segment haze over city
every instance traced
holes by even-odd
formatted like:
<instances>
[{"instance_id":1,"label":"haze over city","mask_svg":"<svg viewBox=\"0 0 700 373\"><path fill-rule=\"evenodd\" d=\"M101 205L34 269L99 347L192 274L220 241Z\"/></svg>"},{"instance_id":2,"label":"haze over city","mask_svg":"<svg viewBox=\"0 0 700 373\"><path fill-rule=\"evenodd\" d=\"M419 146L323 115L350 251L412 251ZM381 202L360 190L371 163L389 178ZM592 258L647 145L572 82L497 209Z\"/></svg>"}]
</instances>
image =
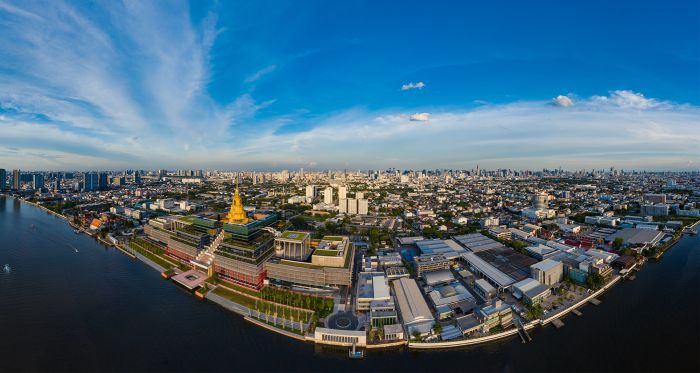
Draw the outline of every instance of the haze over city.
<instances>
[{"instance_id":1,"label":"haze over city","mask_svg":"<svg viewBox=\"0 0 700 373\"><path fill-rule=\"evenodd\" d=\"M328 169L429 168L499 168L530 169L553 168L578 169L697 170L700 159L700 88L697 2L660 3L640 2L437 3L313 2L183 2L127 1L121 2L1 1L0 8L3 41L0 46L0 164L30 170L182 168L279 170L285 168Z\"/></svg>"}]
</instances>

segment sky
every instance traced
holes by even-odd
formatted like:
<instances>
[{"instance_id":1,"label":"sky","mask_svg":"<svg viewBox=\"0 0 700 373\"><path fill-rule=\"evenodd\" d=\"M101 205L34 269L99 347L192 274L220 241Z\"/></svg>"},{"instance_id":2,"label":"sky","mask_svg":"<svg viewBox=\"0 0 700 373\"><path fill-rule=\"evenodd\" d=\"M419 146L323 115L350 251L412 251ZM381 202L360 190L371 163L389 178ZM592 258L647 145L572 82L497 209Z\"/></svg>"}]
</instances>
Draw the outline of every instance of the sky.
<instances>
[{"instance_id":1,"label":"sky","mask_svg":"<svg viewBox=\"0 0 700 373\"><path fill-rule=\"evenodd\" d=\"M192 1L0 1L0 168L35 170L208 169L382 169L472 169L478 164L482 169L603 168L661 170L700 170L700 3L696 1L487 1Z\"/></svg>"}]
</instances>

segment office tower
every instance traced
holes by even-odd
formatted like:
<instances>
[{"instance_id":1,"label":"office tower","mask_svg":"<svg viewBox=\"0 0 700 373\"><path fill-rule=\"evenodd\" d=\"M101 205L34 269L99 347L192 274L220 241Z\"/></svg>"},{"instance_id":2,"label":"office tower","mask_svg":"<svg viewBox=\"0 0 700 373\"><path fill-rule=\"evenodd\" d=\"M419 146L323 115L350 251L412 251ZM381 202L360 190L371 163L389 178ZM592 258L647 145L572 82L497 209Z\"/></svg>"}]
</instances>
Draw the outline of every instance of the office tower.
<instances>
[{"instance_id":1,"label":"office tower","mask_svg":"<svg viewBox=\"0 0 700 373\"><path fill-rule=\"evenodd\" d=\"M306 190L305 195L307 204L308 203L312 203L314 198L316 194L316 186L314 185L308 185L307 187L306 185Z\"/></svg>"},{"instance_id":2,"label":"office tower","mask_svg":"<svg viewBox=\"0 0 700 373\"><path fill-rule=\"evenodd\" d=\"M136 184L140 184L141 182L141 176L139 171L135 171L134 174L134 183Z\"/></svg>"},{"instance_id":3,"label":"office tower","mask_svg":"<svg viewBox=\"0 0 700 373\"><path fill-rule=\"evenodd\" d=\"M357 214L358 210L358 206L357 199L347 199L347 213L350 214Z\"/></svg>"},{"instance_id":4,"label":"office tower","mask_svg":"<svg viewBox=\"0 0 700 373\"><path fill-rule=\"evenodd\" d=\"M338 198L341 199L346 199L347 197L347 187L345 186L339 186L338 191Z\"/></svg>"},{"instance_id":5,"label":"office tower","mask_svg":"<svg viewBox=\"0 0 700 373\"><path fill-rule=\"evenodd\" d=\"M42 189L44 186L44 176L40 174L34 174L33 176L32 185L33 189L38 190L38 189Z\"/></svg>"},{"instance_id":6,"label":"office tower","mask_svg":"<svg viewBox=\"0 0 700 373\"><path fill-rule=\"evenodd\" d=\"M2 191L6 190L6 183L7 179L6 170L4 169L0 169L0 191Z\"/></svg>"},{"instance_id":7,"label":"office tower","mask_svg":"<svg viewBox=\"0 0 700 373\"><path fill-rule=\"evenodd\" d=\"M107 190L108 188L109 183L108 181L108 177L106 173L99 173L98 178L98 190Z\"/></svg>"},{"instance_id":8,"label":"office tower","mask_svg":"<svg viewBox=\"0 0 700 373\"><path fill-rule=\"evenodd\" d=\"M98 186L98 176L96 172L86 172L83 176L83 191L88 191L86 192L97 190Z\"/></svg>"},{"instance_id":9,"label":"office tower","mask_svg":"<svg viewBox=\"0 0 700 373\"><path fill-rule=\"evenodd\" d=\"M19 169L15 169L14 171L13 169L13 190L19 190L21 186L20 175L20 171Z\"/></svg>"},{"instance_id":10,"label":"office tower","mask_svg":"<svg viewBox=\"0 0 700 373\"><path fill-rule=\"evenodd\" d=\"M345 198L341 198L340 200L339 198L339 203L338 208L340 213L347 213L348 200Z\"/></svg>"},{"instance_id":11,"label":"office tower","mask_svg":"<svg viewBox=\"0 0 700 373\"><path fill-rule=\"evenodd\" d=\"M333 202L333 188L329 186L330 187L325 188L324 195L324 203L327 204L332 204Z\"/></svg>"},{"instance_id":12,"label":"office tower","mask_svg":"<svg viewBox=\"0 0 700 373\"><path fill-rule=\"evenodd\" d=\"M358 199L357 202L357 213L361 215L367 215L368 213L368 200L366 199Z\"/></svg>"}]
</instances>

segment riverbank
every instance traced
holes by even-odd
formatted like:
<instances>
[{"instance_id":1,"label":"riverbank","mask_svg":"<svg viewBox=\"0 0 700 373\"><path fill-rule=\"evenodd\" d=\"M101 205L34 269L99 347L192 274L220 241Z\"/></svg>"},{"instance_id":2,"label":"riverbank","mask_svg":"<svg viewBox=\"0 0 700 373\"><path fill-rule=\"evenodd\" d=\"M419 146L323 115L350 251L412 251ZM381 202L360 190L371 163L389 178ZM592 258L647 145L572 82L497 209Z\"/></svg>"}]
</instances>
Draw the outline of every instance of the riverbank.
<instances>
[{"instance_id":1,"label":"riverbank","mask_svg":"<svg viewBox=\"0 0 700 373\"><path fill-rule=\"evenodd\" d=\"M482 337L452 341L427 343L425 342L408 342L408 347L414 349L448 349L485 343L499 340L511 337L518 334L517 327L500 333ZM531 321L523 325L524 331L529 331L538 326L545 326L553 321L565 316L603 293L622 279L622 276L617 275L610 280L607 284L600 289L584 298L578 302L544 319L539 319Z\"/></svg>"},{"instance_id":2,"label":"riverbank","mask_svg":"<svg viewBox=\"0 0 700 373\"><path fill-rule=\"evenodd\" d=\"M410 349L450 349L458 347L483 344L511 337L517 333L517 329L512 329L504 332L483 337L451 342L419 343L418 342L408 343ZM577 302L576 304L561 310L555 314L548 315L547 319L537 320L524 325L525 330L531 330L537 327L546 325L557 319L561 318L579 307L583 306L589 299L592 299L606 291L620 281L621 277L617 276L610 280L603 288L596 292ZM224 306L224 308L239 314L245 319L249 314L249 310L242 306L220 297L216 300L214 292L208 292L205 298L213 302ZM393 348L405 345L407 342L393 342L391 343L367 346L367 348ZM134 256L160 273L166 270L162 267L144 257ZM47 211L43 206L19 199L21 201L41 209ZM101 245L114 246L108 242L101 240L97 237ZM287 336L285 333L281 333L268 327L263 326L269 330ZM122 250L123 253L129 255L129 253ZM83 232L88 233L83 229L79 229ZM52 216L58 214L51 212ZM672 247L670 244L666 251ZM300 339L294 337L295 341ZM262 326L257 323L254 323L258 326ZM424 347L420 344L428 346ZM321 344L321 342L315 342Z\"/></svg>"}]
</instances>

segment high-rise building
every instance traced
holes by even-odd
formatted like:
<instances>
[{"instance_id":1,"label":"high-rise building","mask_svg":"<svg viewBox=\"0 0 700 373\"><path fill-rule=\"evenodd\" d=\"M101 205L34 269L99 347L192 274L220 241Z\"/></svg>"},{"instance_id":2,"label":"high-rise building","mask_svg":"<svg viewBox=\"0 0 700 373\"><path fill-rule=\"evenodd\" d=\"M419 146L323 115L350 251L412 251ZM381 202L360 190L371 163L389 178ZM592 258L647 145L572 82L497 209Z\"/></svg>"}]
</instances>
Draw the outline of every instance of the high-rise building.
<instances>
[{"instance_id":1,"label":"high-rise building","mask_svg":"<svg viewBox=\"0 0 700 373\"><path fill-rule=\"evenodd\" d=\"M308 185L307 184L305 194L307 204L308 203L312 203L316 195L316 186L314 185Z\"/></svg>"},{"instance_id":2,"label":"high-rise building","mask_svg":"<svg viewBox=\"0 0 700 373\"><path fill-rule=\"evenodd\" d=\"M347 213L348 200L345 198L341 198L343 199L339 199L339 203L338 208L340 213Z\"/></svg>"},{"instance_id":3,"label":"high-rise building","mask_svg":"<svg viewBox=\"0 0 700 373\"><path fill-rule=\"evenodd\" d=\"M37 190L40 189L44 188L44 176L41 174L34 174L33 176L32 185L33 189Z\"/></svg>"},{"instance_id":4,"label":"high-rise building","mask_svg":"<svg viewBox=\"0 0 700 373\"><path fill-rule=\"evenodd\" d=\"M347 199L347 213L350 214L357 214L358 212L358 206L357 199Z\"/></svg>"},{"instance_id":5,"label":"high-rise building","mask_svg":"<svg viewBox=\"0 0 700 373\"><path fill-rule=\"evenodd\" d=\"M338 198L341 199L346 199L347 197L347 187L345 186L339 186L338 191Z\"/></svg>"},{"instance_id":6,"label":"high-rise building","mask_svg":"<svg viewBox=\"0 0 700 373\"><path fill-rule=\"evenodd\" d=\"M98 186L98 174L95 172L87 172L83 174L83 191L90 192L88 191L93 191L97 190Z\"/></svg>"},{"instance_id":7,"label":"high-rise building","mask_svg":"<svg viewBox=\"0 0 700 373\"><path fill-rule=\"evenodd\" d=\"M19 190L21 186L20 175L20 169L16 169L14 170L13 171L13 190Z\"/></svg>"},{"instance_id":8,"label":"high-rise building","mask_svg":"<svg viewBox=\"0 0 700 373\"><path fill-rule=\"evenodd\" d=\"M368 213L368 200L366 199L358 199L357 202L357 213L361 215L367 215Z\"/></svg>"},{"instance_id":9,"label":"high-rise building","mask_svg":"<svg viewBox=\"0 0 700 373\"><path fill-rule=\"evenodd\" d=\"M7 179L6 170L0 168L0 191L2 191L6 190L6 185Z\"/></svg>"},{"instance_id":10,"label":"high-rise building","mask_svg":"<svg viewBox=\"0 0 700 373\"><path fill-rule=\"evenodd\" d=\"M107 173L99 173L98 178L98 190L107 190L108 188L109 183L108 181L108 177Z\"/></svg>"},{"instance_id":11,"label":"high-rise building","mask_svg":"<svg viewBox=\"0 0 700 373\"><path fill-rule=\"evenodd\" d=\"M327 204L332 204L333 202L333 188L329 186L330 187L326 187L324 193L324 203Z\"/></svg>"}]
</instances>

